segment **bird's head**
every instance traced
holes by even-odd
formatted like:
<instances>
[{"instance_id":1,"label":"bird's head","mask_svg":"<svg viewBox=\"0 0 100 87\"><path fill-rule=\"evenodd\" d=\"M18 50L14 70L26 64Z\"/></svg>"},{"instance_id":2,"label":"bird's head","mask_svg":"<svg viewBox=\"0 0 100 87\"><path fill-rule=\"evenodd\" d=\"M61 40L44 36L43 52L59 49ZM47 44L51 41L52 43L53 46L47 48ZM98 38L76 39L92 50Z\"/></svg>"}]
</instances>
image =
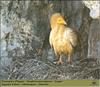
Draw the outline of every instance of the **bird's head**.
<instances>
[{"instance_id":1,"label":"bird's head","mask_svg":"<svg viewBox=\"0 0 100 87\"><path fill-rule=\"evenodd\" d=\"M65 21L63 16L59 13L55 13L51 16L50 20L50 24L52 29L55 28L56 25L67 25L66 21Z\"/></svg>"},{"instance_id":2,"label":"bird's head","mask_svg":"<svg viewBox=\"0 0 100 87\"><path fill-rule=\"evenodd\" d=\"M58 17L57 20L57 24L67 25L67 24L64 19L63 17Z\"/></svg>"}]
</instances>

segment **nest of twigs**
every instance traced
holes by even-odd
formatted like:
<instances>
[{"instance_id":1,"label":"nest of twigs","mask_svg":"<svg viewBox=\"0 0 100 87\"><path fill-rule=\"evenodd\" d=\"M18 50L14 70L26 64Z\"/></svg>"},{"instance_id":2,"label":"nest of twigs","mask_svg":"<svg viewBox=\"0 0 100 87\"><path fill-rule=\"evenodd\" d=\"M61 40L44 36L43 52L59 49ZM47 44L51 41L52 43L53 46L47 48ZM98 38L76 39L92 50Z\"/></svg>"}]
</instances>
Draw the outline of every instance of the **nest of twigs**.
<instances>
[{"instance_id":1,"label":"nest of twigs","mask_svg":"<svg viewBox=\"0 0 100 87\"><path fill-rule=\"evenodd\" d=\"M26 80L24 79L31 80L47 80L45 79L52 80L60 80L75 79L100 79L100 61L97 60L93 58L87 58L79 61L75 63L74 63L73 67L72 65L65 64L61 65L57 65L52 62L51 62L48 60L44 61L36 59L38 58L31 59L30 57L30 59L20 58L19 61L17 57L9 66L4 69L8 74L8 78L6 79L15 79L19 80L23 79Z\"/></svg>"}]
</instances>

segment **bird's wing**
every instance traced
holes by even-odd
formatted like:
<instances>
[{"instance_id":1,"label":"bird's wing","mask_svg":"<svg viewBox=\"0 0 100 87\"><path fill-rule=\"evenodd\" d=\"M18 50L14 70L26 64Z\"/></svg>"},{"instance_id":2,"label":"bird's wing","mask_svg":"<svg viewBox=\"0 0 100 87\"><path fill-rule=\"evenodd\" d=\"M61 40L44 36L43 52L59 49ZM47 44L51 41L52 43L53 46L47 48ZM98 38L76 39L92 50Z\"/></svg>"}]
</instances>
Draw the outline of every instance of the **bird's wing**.
<instances>
[{"instance_id":1,"label":"bird's wing","mask_svg":"<svg viewBox=\"0 0 100 87\"><path fill-rule=\"evenodd\" d=\"M68 27L64 33L64 38L65 36L66 40L69 40L72 46L75 47L77 44L77 36L76 32L75 32L71 29L69 28Z\"/></svg>"}]
</instances>

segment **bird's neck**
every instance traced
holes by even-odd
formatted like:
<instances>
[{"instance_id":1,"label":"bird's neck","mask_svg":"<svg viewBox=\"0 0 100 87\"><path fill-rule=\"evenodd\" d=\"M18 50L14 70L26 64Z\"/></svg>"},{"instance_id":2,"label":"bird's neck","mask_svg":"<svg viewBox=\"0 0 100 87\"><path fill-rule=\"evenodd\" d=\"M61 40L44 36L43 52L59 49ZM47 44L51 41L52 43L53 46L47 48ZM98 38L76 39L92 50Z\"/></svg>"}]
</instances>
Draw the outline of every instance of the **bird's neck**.
<instances>
[{"instance_id":1,"label":"bird's neck","mask_svg":"<svg viewBox=\"0 0 100 87\"><path fill-rule=\"evenodd\" d=\"M65 25L56 25L54 29L53 28L54 32L62 32L63 33L65 31L66 27Z\"/></svg>"},{"instance_id":2,"label":"bird's neck","mask_svg":"<svg viewBox=\"0 0 100 87\"><path fill-rule=\"evenodd\" d=\"M64 25L57 25L57 29L60 30L58 29L65 30L66 26Z\"/></svg>"}]
</instances>

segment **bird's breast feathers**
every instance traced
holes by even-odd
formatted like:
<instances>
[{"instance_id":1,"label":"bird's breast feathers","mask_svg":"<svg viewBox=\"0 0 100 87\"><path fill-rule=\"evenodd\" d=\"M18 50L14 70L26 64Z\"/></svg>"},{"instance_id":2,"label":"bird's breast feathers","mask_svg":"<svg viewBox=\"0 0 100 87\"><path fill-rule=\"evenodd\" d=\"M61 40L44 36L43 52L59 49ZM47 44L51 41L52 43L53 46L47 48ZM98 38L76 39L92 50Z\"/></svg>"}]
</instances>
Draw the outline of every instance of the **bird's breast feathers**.
<instances>
[{"instance_id":1,"label":"bird's breast feathers","mask_svg":"<svg viewBox=\"0 0 100 87\"><path fill-rule=\"evenodd\" d=\"M69 46L70 48L71 45L75 47L77 44L77 36L74 31L69 28L65 29L65 30L61 32L53 30L51 30L49 41L51 46L55 46L61 48L59 47L64 47Z\"/></svg>"}]
</instances>

